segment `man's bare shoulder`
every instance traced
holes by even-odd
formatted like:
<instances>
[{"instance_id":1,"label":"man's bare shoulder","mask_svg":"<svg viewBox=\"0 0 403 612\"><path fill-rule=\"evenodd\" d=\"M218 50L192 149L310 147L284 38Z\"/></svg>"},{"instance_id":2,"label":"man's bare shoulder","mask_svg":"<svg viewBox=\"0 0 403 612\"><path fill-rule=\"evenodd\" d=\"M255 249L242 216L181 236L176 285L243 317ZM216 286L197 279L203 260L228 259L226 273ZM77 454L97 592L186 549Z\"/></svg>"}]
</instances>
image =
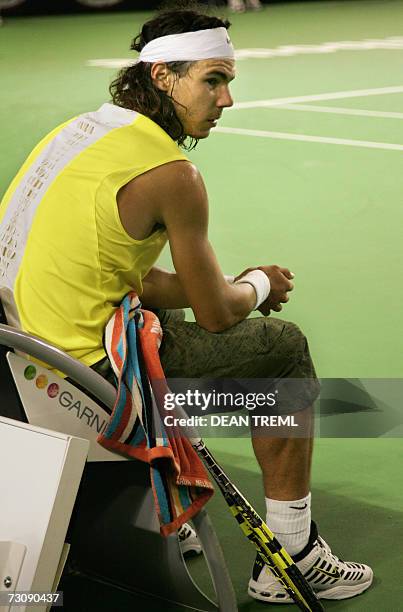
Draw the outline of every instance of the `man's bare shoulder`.
<instances>
[{"instance_id":1,"label":"man's bare shoulder","mask_svg":"<svg viewBox=\"0 0 403 612\"><path fill-rule=\"evenodd\" d=\"M193 192L199 190L205 191L203 180L197 167L188 160L175 160L147 171L131 180L126 186L126 190L133 193L142 190L150 191L150 195L157 194L161 195L161 189L166 196L168 191L174 193L177 191L190 190Z\"/></svg>"},{"instance_id":2,"label":"man's bare shoulder","mask_svg":"<svg viewBox=\"0 0 403 612\"><path fill-rule=\"evenodd\" d=\"M186 209L194 211L207 209L207 195L203 180L200 173L194 164L186 160L179 160L162 165L147 172L132 180L126 189L126 193L132 201L146 201L160 222L164 222L168 214L172 214L179 209L184 213Z\"/></svg>"},{"instance_id":3,"label":"man's bare shoulder","mask_svg":"<svg viewBox=\"0 0 403 612\"><path fill-rule=\"evenodd\" d=\"M186 160L177 160L154 168L133 179L120 190L117 198L120 217L126 231L134 238L140 239L148 235L157 222L166 227L174 224L178 227L183 224L194 223L204 226L207 219L208 202L203 180L197 168L190 162Z\"/></svg>"}]
</instances>

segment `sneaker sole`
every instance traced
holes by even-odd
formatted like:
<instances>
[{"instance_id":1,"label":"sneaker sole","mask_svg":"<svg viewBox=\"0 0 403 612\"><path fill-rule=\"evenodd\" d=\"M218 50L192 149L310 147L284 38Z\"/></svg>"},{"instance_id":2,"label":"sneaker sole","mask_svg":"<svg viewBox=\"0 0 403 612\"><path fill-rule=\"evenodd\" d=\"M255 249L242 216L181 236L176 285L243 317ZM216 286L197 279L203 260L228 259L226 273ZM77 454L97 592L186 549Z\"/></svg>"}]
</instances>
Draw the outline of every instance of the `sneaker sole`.
<instances>
[{"instance_id":1,"label":"sneaker sole","mask_svg":"<svg viewBox=\"0 0 403 612\"><path fill-rule=\"evenodd\" d=\"M362 593L369 588L373 580L373 576L371 575L370 579L363 583L352 586L342 585L324 591L320 591L316 592L317 598L319 599L340 600L349 598L353 597Z\"/></svg>"},{"instance_id":2,"label":"sneaker sole","mask_svg":"<svg viewBox=\"0 0 403 612\"><path fill-rule=\"evenodd\" d=\"M286 593L285 596L277 597L275 595L271 595L268 597L263 595L257 591L256 591L250 587L248 589L248 595L254 599L259 601L278 604L289 604L294 602Z\"/></svg>"},{"instance_id":3,"label":"sneaker sole","mask_svg":"<svg viewBox=\"0 0 403 612\"><path fill-rule=\"evenodd\" d=\"M202 549L201 545L193 545L189 544L188 546L184 545L180 545L180 548L183 555L198 555L202 553Z\"/></svg>"},{"instance_id":4,"label":"sneaker sole","mask_svg":"<svg viewBox=\"0 0 403 612\"><path fill-rule=\"evenodd\" d=\"M370 579L363 583L355 585L342 585L334 587L331 589L320 591L314 591L318 599L341 600L354 597L362 593L369 588L373 580L373 575L371 575ZM265 602L281 604L289 604L294 602L286 593L286 596L276 597L276 594L270 595L268 597L263 595L249 586L248 591L249 596L257 600Z\"/></svg>"}]
</instances>

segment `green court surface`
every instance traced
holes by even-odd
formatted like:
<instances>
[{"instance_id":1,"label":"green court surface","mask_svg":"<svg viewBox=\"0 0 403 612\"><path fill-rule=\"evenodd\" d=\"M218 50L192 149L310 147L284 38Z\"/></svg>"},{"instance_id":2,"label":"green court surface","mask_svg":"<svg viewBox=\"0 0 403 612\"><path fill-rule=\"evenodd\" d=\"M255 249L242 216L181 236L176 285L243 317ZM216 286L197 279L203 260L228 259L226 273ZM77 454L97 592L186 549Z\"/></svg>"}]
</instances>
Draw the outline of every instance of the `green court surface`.
<instances>
[{"instance_id":1,"label":"green court surface","mask_svg":"<svg viewBox=\"0 0 403 612\"><path fill-rule=\"evenodd\" d=\"M296 289L282 316L299 324L308 337L319 376L329 378L402 378L402 314L403 288L401 273L403 226L403 0L337 0L325 2L300 2L268 5L262 13L231 16L231 35L237 49L266 49L265 57L240 59L232 90L236 104L225 112L217 130L188 155L203 173L210 197L210 236L224 272L234 274L249 266L276 263L288 266L295 274ZM0 28L1 94L0 122L3 153L0 170L1 194L34 144L53 127L76 114L94 109L108 99L107 87L116 69L87 65L88 60L130 58L129 42L149 13L128 13L10 19ZM403 489L402 467L403 446L401 438L389 439L318 439L313 472L314 513L324 536L342 558L367 562L374 566L376 581L368 593L351 601L325 603L326 610L402 611ZM210 511L224 546L241 611L263 610L265 606L249 599L245 589L254 552L236 527L218 493L210 503ZM248 440L213 439L210 446L240 487L263 514L264 508L259 472ZM203 583L207 582L201 560L196 559L192 571ZM161 262L170 266L169 252L165 251Z\"/></svg>"}]
</instances>

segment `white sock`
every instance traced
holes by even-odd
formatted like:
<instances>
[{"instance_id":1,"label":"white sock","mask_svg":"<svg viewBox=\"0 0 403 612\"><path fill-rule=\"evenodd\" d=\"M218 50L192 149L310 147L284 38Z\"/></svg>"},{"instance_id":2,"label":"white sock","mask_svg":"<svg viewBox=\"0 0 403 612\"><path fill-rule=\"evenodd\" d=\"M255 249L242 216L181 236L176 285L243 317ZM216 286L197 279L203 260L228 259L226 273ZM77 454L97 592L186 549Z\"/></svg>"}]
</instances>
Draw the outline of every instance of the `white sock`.
<instances>
[{"instance_id":1,"label":"white sock","mask_svg":"<svg viewBox=\"0 0 403 612\"><path fill-rule=\"evenodd\" d=\"M290 555L294 555L300 552L305 547L308 542L310 532L311 518L311 492L304 498L291 501L279 501L266 498L266 506L267 510L266 521L268 526Z\"/></svg>"}]
</instances>

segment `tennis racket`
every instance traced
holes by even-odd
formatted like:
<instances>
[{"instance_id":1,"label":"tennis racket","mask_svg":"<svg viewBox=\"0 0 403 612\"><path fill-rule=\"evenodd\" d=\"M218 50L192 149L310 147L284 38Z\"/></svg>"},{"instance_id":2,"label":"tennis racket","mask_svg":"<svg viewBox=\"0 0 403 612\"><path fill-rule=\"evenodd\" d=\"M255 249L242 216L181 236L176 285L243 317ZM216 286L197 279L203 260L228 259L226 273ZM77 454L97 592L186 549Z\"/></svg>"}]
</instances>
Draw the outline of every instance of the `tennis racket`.
<instances>
[{"instance_id":1,"label":"tennis racket","mask_svg":"<svg viewBox=\"0 0 403 612\"><path fill-rule=\"evenodd\" d=\"M226 475L206 446L201 438L191 438L190 442L205 464L208 470L219 487L230 510L245 535L254 545L262 558L290 596L301 610L308 612L322 612L323 608L312 589L290 556L278 541L262 519Z\"/></svg>"}]
</instances>

